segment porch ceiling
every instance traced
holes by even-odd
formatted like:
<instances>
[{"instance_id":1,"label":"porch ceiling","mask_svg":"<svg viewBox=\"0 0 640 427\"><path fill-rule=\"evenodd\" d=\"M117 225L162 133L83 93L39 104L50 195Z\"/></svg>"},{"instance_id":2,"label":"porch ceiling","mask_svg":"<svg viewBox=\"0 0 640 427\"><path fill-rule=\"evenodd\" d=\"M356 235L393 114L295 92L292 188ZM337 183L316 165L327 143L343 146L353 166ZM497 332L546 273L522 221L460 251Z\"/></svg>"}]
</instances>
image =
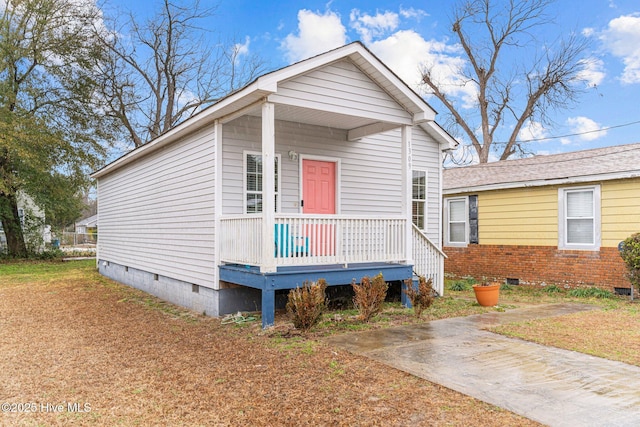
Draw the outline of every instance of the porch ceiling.
<instances>
[{"instance_id":1,"label":"porch ceiling","mask_svg":"<svg viewBox=\"0 0 640 427\"><path fill-rule=\"evenodd\" d=\"M366 131L358 133L358 138L388 130L402 126L398 123L382 122L380 120L364 117L337 113L329 111L324 111L296 106L285 105L281 104L275 104L275 119L279 121L285 121L332 128L341 130L352 131L358 129L365 129ZM246 112L248 116L261 117L261 107L257 106Z\"/></svg>"}]
</instances>

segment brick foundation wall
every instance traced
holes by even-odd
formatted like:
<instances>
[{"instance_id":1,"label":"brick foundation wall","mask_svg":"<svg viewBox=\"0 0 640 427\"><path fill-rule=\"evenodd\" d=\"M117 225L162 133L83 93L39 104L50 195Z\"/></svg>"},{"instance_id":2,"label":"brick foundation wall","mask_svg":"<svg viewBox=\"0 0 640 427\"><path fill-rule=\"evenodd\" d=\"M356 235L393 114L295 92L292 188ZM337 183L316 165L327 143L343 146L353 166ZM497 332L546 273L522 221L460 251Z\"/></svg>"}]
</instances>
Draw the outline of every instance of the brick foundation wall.
<instances>
[{"instance_id":1,"label":"brick foundation wall","mask_svg":"<svg viewBox=\"0 0 640 427\"><path fill-rule=\"evenodd\" d=\"M626 276L626 267L616 248L601 248L599 252L589 251L577 251L559 250L555 247L535 246L470 245L464 248L445 247L444 251L448 257L445 261L445 273L457 277L471 276L480 281L484 276L489 280L503 281L507 278L519 279L520 284L529 284L538 285L543 284L574 287L593 286L613 291L614 287L629 288L630 284Z\"/></svg>"}]
</instances>

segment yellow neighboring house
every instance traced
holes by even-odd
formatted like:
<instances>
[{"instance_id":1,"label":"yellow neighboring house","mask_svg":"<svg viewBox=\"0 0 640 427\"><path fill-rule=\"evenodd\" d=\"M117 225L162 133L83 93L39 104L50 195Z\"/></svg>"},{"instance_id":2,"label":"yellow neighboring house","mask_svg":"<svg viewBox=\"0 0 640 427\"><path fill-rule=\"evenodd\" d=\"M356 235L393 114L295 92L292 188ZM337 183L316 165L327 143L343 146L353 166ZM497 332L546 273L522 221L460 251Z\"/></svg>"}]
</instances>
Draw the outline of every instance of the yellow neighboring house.
<instances>
[{"instance_id":1,"label":"yellow neighboring house","mask_svg":"<svg viewBox=\"0 0 640 427\"><path fill-rule=\"evenodd\" d=\"M618 250L619 243L632 234L640 231L640 143L543 156L449 169L443 171L444 221L443 231L444 251L448 257L445 263L445 272L460 277L469 275L479 279L484 278L518 284L558 285L568 287L595 286L626 294L630 289L625 267Z\"/></svg>"}]
</instances>

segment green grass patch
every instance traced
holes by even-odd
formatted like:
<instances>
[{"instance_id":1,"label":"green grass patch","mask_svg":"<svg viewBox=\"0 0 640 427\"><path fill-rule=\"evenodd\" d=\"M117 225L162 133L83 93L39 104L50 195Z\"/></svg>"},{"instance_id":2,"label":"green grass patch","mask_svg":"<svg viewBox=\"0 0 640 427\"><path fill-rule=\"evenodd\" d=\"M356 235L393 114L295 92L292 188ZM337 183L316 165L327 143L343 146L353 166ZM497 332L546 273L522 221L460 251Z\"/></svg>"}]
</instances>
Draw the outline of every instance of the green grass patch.
<instances>
[{"instance_id":1,"label":"green grass patch","mask_svg":"<svg viewBox=\"0 0 640 427\"><path fill-rule=\"evenodd\" d=\"M595 287L589 287L585 288L581 288L573 289L567 294L572 297L583 298L592 298L609 299L614 297L614 295L611 291L605 290Z\"/></svg>"},{"instance_id":2,"label":"green grass patch","mask_svg":"<svg viewBox=\"0 0 640 427\"><path fill-rule=\"evenodd\" d=\"M558 286L554 284L547 286L544 288L542 289L548 294L555 294L564 293L564 290Z\"/></svg>"},{"instance_id":3,"label":"green grass patch","mask_svg":"<svg viewBox=\"0 0 640 427\"><path fill-rule=\"evenodd\" d=\"M477 282L472 276L468 276L461 279L453 280L445 280L445 288L448 290L458 292L471 290L473 285L477 283Z\"/></svg>"},{"instance_id":4,"label":"green grass patch","mask_svg":"<svg viewBox=\"0 0 640 427\"><path fill-rule=\"evenodd\" d=\"M0 285L40 282L48 282L52 280L83 277L89 275L96 270L96 260L86 260L62 262L58 260L54 261L22 261L7 261L0 264Z\"/></svg>"},{"instance_id":5,"label":"green grass patch","mask_svg":"<svg viewBox=\"0 0 640 427\"><path fill-rule=\"evenodd\" d=\"M286 337L279 335L273 336L269 342L272 347L277 349L282 352L290 352L306 354L315 354L318 343L312 340L308 340L300 336L290 337Z\"/></svg>"}]
</instances>

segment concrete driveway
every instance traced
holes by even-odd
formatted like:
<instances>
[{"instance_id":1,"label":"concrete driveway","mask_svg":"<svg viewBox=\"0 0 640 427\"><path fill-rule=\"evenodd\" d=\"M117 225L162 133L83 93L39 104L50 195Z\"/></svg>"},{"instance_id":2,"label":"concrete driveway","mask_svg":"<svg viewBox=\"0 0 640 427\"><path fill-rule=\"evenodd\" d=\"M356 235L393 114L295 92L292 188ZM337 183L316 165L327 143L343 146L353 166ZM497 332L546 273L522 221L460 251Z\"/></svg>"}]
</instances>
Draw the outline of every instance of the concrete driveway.
<instances>
[{"instance_id":1,"label":"concrete driveway","mask_svg":"<svg viewBox=\"0 0 640 427\"><path fill-rule=\"evenodd\" d=\"M640 426L640 367L505 337L483 330L488 327L501 324L592 310L592 306L576 304L552 304L472 316L439 320L423 324L330 337L327 343L371 358L401 370L519 414L530 419L552 426Z\"/></svg>"}]
</instances>

